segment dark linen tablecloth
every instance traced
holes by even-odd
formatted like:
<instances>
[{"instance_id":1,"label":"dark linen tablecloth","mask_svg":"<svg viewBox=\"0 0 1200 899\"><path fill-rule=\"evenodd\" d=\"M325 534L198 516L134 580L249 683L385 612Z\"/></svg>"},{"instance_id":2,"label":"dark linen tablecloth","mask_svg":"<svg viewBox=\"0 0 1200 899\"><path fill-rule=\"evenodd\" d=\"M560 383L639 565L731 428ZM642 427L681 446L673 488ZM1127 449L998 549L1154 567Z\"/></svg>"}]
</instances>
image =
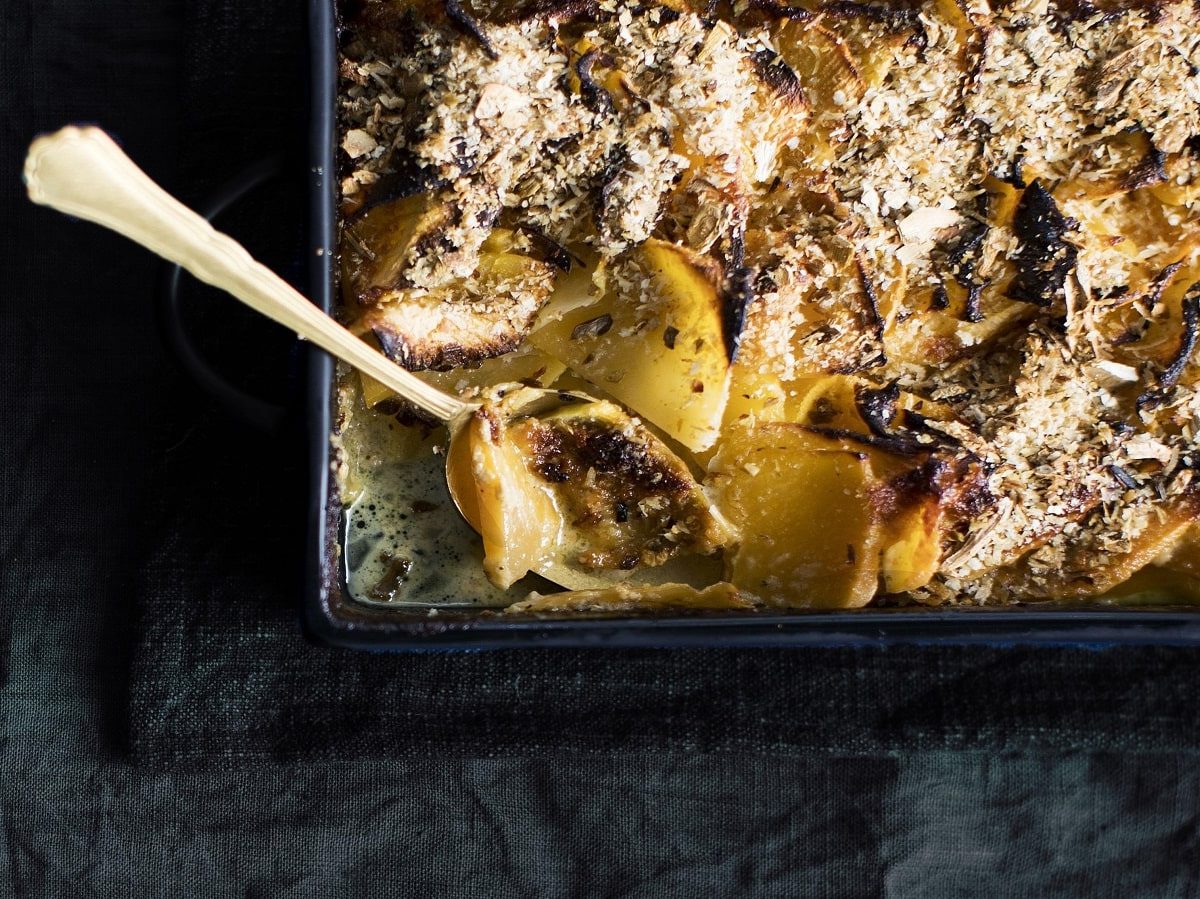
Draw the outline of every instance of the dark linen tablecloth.
<instances>
[{"instance_id":1,"label":"dark linen tablecloth","mask_svg":"<svg viewBox=\"0 0 1200 899\"><path fill-rule=\"evenodd\" d=\"M153 260L118 237L25 204L17 175L28 139L72 120L106 126L149 172L191 203L266 154L294 159L305 143L305 7L296 0L116 0L46 4L7 0L0 18L0 345L0 833L0 896L387 896L757 896L1198 895L1198 653L1177 649L1016 649L523 651L378 656L312 647L296 626L305 460L297 430L266 437L233 423L182 377L157 336ZM224 299L195 289L188 318L213 359L261 393L292 403L299 358L286 338ZM227 226L286 275L301 284L302 178L295 170L229 215Z\"/></svg>"}]
</instances>

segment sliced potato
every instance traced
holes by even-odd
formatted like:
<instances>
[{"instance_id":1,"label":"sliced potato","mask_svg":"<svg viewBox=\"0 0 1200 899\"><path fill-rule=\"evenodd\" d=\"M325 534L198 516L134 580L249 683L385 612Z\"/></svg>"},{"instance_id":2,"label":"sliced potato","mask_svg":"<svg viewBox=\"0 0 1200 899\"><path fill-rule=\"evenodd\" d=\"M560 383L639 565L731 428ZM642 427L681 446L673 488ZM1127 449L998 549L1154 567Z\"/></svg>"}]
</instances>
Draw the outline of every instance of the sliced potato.
<instances>
[{"instance_id":1,"label":"sliced potato","mask_svg":"<svg viewBox=\"0 0 1200 899\"><path fill-rule=\"evenodd\" d=\"M481 536L484 548L484 569L490 581L505 590L529 572L547 567L554 559L563 538L565 522L551 486L531 472L521 449L508 438L505 425L494 409L485 407L473 413L452 441L447 460L447 478L455 501L464 517Z\"/></svg>"},{"instance_id":2,"label":"sliced potato","mask_svg":"<svg viewBox=\"0 0 1200 899\"><path fill-rule=\"evenodd\" d=\"M530 346L525 345L510 353L484 360L476 367L456 369L448 371L420 371L415 373L420 379L443 391L456 395L473 395L504 383L520 383L532 386L549 386L566 370L564 365ZM396 399L396 394L389 388L367 375L360 373L364 403L373 408L386 400Z\"/></svg>"},{"instance_id":3,"label":"sliced potato","mask_svg":"<svg viewBox=\"0 0 1200 899\"><path fill-rule=\"evenodd\" d=\"M361 335L372 335L387 356L410 370L461 368L514 350L521 343L542 303L548 298L556 277L552 265L536 257L531 242L521 233L508 228L491 228L473 249L431 281L416 287L411 276L422 260L438 259L440 265L456 254L436 248L439 237L460 212L445 198L428 193L391 201L366 210L348 224L344 234L341 272L345 306L351 317L350 328ZM474 270L464 277L455 274L463 265Z\"/></svg>"},{"instance_id":4,"label":"sliced potato","mask_svg":"<svg viewBox=\"0 0 1200 899\"><path fill-rule=\"evenodd\" d=\"M1107 556L1088 550L1071 554L1055 577L1030 577L1027 560L1001 572L999 583L1008 595L1018 598L1068 599L1093 597L1113 590L1143 568L1161 560L1168 565L1195 522L1200 511L1200 500L1196 496L1186 495L1152 512L1152 519L1132 541L1132 547L1124 554ZM1179 570L1186 572L1187 550L1180 552Z\"/></svg>"},{"instance_id":5,"label":"sliced potato","mask_svg":"<svg viewBox=\"0 0 1200 899\"><path fill-rule=\"evenodd\" d=\"M421 237L441 227L449 217L449 208L444 204L438 204L432 194L422 193L374 206L364 211L347 224L343 235L341 263L341 281L347 305L363 302L369 291L393 289L403 286L402 274L410 261L410 253Z\"/></svg>"},{"instance_id":6,"label":"sliced potato","mask_svg":"<svg viewBox=\"0 0 1200 899\"><path fill-rule=\"evenodd\" d=\"M529 341L601 388L690 449L701 450L715 442L729 391L729 360L722 320L722 302L718 273L711 262L679 246L651 239L604 272L607 289L584 296L577 290L556 295L542 312Z\"/></svg>"},{"instance_id":7,"label":"sliced potato","mask_svg":"<svg viewBox=\"0 0 1200 899\"><path fill-rule=\"evenodd\" d=\"M513 232L498 228L484 243L475 273L434 291L406 288L370 291L359 300L365 310L350 327L359 333L372 333L387 356L410 370L463 368L512 351L521 344L542 304L549 297L555 281L555 272L551 265L512 249L501 249L512 237Z\"/></svg>"},{"instance_id":8,"label":"sliced potato","mask_svg":"<svg viewBox=\"0 0 1200 899\"><path fill-rule=\"evenodd\" d=\"M814 436L796 425L772 423L733 429L723 437L717 456L710 464L709 484L720 510L740 534L739 544L727 557L727 579L741 589L794 607L843 608L864 606L875 596L879 567L881 529L870 500L871 475L865 455L843 449L838 443Z\"/></svg>"},{"instance_id":9,"label":"sliced potato","mask_svg":"<svg viewBox=\"0 0 1200 899\"><path fill-rule=\"evenodd\" d=\"M523 449L528 466L554 488L558 503L569 523L572 562L590 570L603 569L624 571L661 565L679 553L709 555L727 543L729 533L685 463L643 426L612 402L597 400L564 404L554 411L513 422L509 427L514 441Z\"/></svg>"},{"instance_id":10,"label":"sliced potato","mask_svg":"<svg viewBox=\"0 0 1200 899\"><path fill-rule=\"evenodd\" d=\"M836 129L844 120L844 109L861 99L868 86L844 38L813 19L792 19L780 23L774 30L775 43L782 57L796 74L812 109L814 126L823 133Z\"/></svg>"},{"instance_id":11,"label":"sliced potato","mask_svg":"<svg viewBox=\"0 0 1200 899\"><path fill-rule=\"evenodd\" d=\"M651 586L616 585L608 589L572 591L548 595L533 594L527 599L509 606L505 611L510 614L531 613L625 613L643 611L661 612L742 609L761 608L761 603L741 592L731 584L723 582L701 589L682 584L667 584Z\"/></svg>"},{"instance_id":12,"label":"sliced potato","mask_svg":"<svg viewBox=\"0 0 1200 899\"><path fill-rule=\"evenodd\" d=\"M936 497L928 496L900 511L885 522L882 542L883 547L880 559L880 574L882 591L886 593L898 593L915 590L928 584L938 569L941 553L942 508Z\"/></svg>"},{"instance_id":13,"label":"sliced potato","mask_svg":"<svg viewBox=\"0 0 1200 899\"><path fill-rule=\"evenodd\" d=\"M487 576L503 589L534 569L567 586L597 583L600 571L628 572L643 566L658 566L681 552L709 556L729 541L729 531L684 463L657 438L613 403L528 390L499 391L455 430L447 466L448 484L463 515L483 536Z\"/></svg>"},{"instance_id":14,"label":"sliced potato","mask_svg":"<svg viewBox=\"0 0 1200 899\"><path fill-rule=\"evenodd\" d=\"M739 424L750 424L759 419L775 421L786 420L784 405L787 399L787 386L777 377L758 366L747 364L740 358L731 371L731 385L724 416L723 428L729 428Z\"/></svg>"}]
</instances>

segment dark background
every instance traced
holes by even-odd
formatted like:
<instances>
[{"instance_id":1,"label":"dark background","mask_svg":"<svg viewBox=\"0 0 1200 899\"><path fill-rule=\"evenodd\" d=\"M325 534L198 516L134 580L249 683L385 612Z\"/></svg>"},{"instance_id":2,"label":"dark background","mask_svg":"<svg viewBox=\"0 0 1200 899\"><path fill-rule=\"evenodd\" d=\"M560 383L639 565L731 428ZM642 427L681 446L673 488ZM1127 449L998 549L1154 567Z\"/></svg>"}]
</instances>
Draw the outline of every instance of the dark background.
<instances>
[{"instance_id":1,"label":"dark background","mask_svg":"<svg viewBox=\"0 0 1200 899\"><path fill-rule=\"evenodd\" d=\"M198 203L247 164L276 153L293 167L222 223L280 271L302 284L306 22L301 0L0 1L0 750L0 893L24 896L482 896L1197 896L1200 656L1186 649L947 649L784 651L542 651L385 657L332 651L306 644L296 626L305 460L297 428L267 438L232 421L189 384L164 348L156 322L155 261L119 237L26 204L18 173L30 137L68 122L93 121L109 129L143 167L189 203ZM294 405L299 357L285 338L224 299L192 289L187 316L212 358L257 392Z\"/></svg>"}]
</instances>

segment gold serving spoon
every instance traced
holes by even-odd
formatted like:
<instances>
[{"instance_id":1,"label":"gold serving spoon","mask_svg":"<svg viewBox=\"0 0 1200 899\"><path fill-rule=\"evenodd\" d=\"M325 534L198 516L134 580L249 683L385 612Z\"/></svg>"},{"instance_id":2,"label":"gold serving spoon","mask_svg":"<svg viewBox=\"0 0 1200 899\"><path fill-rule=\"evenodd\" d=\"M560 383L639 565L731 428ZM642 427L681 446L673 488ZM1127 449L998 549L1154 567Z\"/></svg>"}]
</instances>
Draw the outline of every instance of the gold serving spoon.
<instances>
[{"instance_id":1,"label":"gold serving spoon","mask_svg":"<svg viewBox=\"0 0 1200 899\"><path fill-rule=\"evenodd\" d=\"M242 246L165 192L99 128L69 126L32 142L23 173L31 201L110 228L183 268L373 378L448 427L451 441L447 465L447 486L461 514L484 539L486 573L496 584L507 587L531 570L568 589L595 589L629 577L629 569L657 564L681 549L710 554L727 540L726 529L684 463L654 435L616 405L581 394L503 384L481 402L466 402L432 387L351 334L248 253ZM604 517L606 503L614 509L612 522ZM655 523L668 524L669 534L656 530Z\"/></svg>"}]
</instances>

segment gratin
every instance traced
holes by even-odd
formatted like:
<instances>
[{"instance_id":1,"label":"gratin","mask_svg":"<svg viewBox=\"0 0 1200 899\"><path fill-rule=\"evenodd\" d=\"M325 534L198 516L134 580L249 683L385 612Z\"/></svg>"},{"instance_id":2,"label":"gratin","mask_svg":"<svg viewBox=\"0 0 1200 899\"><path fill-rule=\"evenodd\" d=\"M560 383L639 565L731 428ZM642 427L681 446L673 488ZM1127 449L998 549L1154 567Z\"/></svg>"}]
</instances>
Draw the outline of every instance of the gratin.
<instances>
[{"instance_id":1,"label":"gratin","mask_svg":"<svg viewBox=\"0 0 1200 899\"><path fill-rule=\"evenodd\" d=\"M1200 570L1199 489L1193 482L1200 409L1194 353L1200 317L1200 14L1190 2L1141 4L932 2L878 4L763 0L702 6L574 0L474 4L370 1L349 21L341 69L342 312L352 330L437 386L471 397L517 382L582 390L628 408L683 456L716 504L724 539L705 534L658 493L619 497L596 490L608 462L584 441L548 443L541 422L524 425L532 475L551 483L575 520L619 535L622 527L658 530L655 552L633 558L611 540L586 563L640 581L689 583L535 600L535 605L859 607L868 603L986 603L1110 595L1164 582L1185 593ZM506 606L540 584L486 585L476 542L420 473L439 467L444 438L378 384L344 372L340 394L339 465L358 528L379 538L348 547L360 597L389 601L439 596L430 579L463 569L441 594ZM414 554L433 532L439 559L422 582Z\"/></svg>"}]
</instances>

